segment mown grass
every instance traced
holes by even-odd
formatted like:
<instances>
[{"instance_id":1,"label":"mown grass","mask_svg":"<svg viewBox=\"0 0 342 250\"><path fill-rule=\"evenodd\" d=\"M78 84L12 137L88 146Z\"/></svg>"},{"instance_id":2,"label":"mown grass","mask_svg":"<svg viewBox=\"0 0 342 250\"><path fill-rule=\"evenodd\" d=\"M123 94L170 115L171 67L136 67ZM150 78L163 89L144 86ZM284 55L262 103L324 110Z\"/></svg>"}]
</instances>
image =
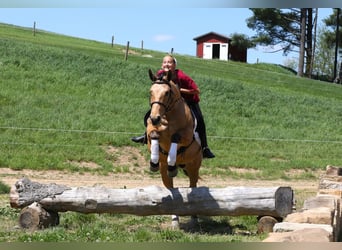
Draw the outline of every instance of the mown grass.
<instances>
[{"instance_id":1,"label":"mown grass","mask_svg":"<svg viewBox=\"0 0 342 250\"><path fill-rule=\"evenodd\" d=\"M142 133L144 129L142 118L149 107L148 100L149 82L147 72L149 68L157 70L165 53L132 48L128 61L124 60L123 46L116 45L112 48L109 44L68 37L40 31L33 37L31 30L0 24L0 166L15 169L89 171L97 171L102 174L132 171L124 166L119 166L106 151L107 146L121 147L125 146L142 147L130 141L130 137ZM203 161L200 175L223 176L251 179L289 179L288 172L294 169L303 170L303 174L294 178L303 179L315 178L311 171L323 170L327 164L342 165L340 154L342 139L342 101L341 86L297 77L282 67L266 64L252 65L234 62L210 61L182 55L176 55L180 67L195 79L201 90L201 107L206 121L209 144L217 158ZM255 217L232 218L228 217L203 218L200 228L196 232L179 231L173 232L158 225L169 220L168 216L143 217L116 215L80 215L72 213L64 213L59 227L36 232L27 232L15 228L17 213L7 206L2 206L1 221L5 221L0 232L0 241L174 241L182 242L203 241L260 241L262 236L255 236ZM80 169L69 163L75 161L95 162L99 167L94 170ZM232 168L251 169L250 173L235 173ZM224 228L218 233L212 233L214 228ZM147 149L143 146L143 154L148 157Z\"/></svg>"}]
</instances>

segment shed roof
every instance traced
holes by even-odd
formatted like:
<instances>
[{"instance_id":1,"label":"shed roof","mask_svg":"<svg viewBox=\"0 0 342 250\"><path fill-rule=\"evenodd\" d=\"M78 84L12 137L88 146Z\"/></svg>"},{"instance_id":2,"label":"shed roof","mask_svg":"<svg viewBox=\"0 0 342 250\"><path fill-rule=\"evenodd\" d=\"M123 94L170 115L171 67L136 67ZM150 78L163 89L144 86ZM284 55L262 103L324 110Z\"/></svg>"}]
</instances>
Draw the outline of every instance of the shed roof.
<instances>
[{"instance_id":1,"label":"shed roof","mask_svg":"<svg viewBox=\"0 0 342 250\"><path fill-rule=\"evenodd\" d=\"M228 40L230 41L231 39L228 37L224 35L214 32L208 32L208 33L198 36L192 39L196 41L204 37L211 35L215 35Z\"/></svg>"}]
</instances>

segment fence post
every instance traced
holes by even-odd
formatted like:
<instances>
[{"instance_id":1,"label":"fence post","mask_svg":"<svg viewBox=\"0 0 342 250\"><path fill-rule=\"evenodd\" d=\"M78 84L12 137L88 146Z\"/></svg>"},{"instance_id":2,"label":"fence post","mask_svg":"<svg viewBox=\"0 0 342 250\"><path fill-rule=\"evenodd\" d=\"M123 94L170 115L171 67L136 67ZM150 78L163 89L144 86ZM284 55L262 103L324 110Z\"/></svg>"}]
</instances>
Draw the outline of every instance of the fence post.
<instances>
[{"instance_id":1,"label":"fence post","mask_svg":"<svg viewBox=\"0 0 342 250\"><path fill-rule=\"evenodd\" d=\"M125 59L127 62L128 57L129 47L129 40L127 43L125 55Z\"/></svg>"},{"instance_id":2,"label":"fence post","mask_svg":"<svg viewBox=\"0 0 342 250\"><path fill-rule=\"evenodd\" d=\"M112 37L111 47L113 48L114 44L114 34Z\"/></svg>"},{"instance_id":3,"label":"fence post","mask_svg":"<svg viewBox=\"0 0 342 250\"><path fill-rule=\"evenodd\" d=\"M33 29L33 36L35 36L36 32L36 22L34 22Z\"/></svg>"}]
</instances>

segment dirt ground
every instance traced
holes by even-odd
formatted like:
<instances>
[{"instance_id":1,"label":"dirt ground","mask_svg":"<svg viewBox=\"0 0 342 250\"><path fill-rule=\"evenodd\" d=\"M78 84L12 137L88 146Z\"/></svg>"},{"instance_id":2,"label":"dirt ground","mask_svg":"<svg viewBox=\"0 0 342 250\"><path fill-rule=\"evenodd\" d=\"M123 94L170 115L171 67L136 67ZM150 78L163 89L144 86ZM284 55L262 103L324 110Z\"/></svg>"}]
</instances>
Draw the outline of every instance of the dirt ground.
<instances>
[{"instance_id":1,"label":"dirt ground","mask_svg":"<svg viewBox=\"0 0 342 250\"><path fill-rule=\"evenodd\" d=\"M62 184L70 187L89 186L94 186L99 185L110 188L131 188L155 185L162 185L161 179L157 176L153 177L148 175L142 175L134 176L134 174L115 174L101 175L89 173L80 173L57 171L43 171L23 170L17 171L7 168L0 168L0 180L4 183L10 186L14 185L21 178L26 177L33 181L47 184L50 183ZM231 186L269 187L274 186L289 186L294 189L305 190L317 190L318 184L318 179L315 181L293 181L275 180L271 181L265 180L249 180L241 179L237 180L226 177L225 178L211 177L204 177L198 182L198 186L205 186L215 188L219 188ZM174 181L175 186L180 187L188 187L188 179L176 177Z\"/></svg>"},{"instance_id":2,"label":"dirt ground","mask_svg":"<svg viewBox=\"0 0 342 250\"><path fill-rule=\"evenodd\" d=\"M110 188L131 188L155 185L163 186L159 173L152 175L142 168L148 169L149 164L142 155L138 148L130 147L118 149L114 147L109 147L105 150L114 158L113 166L125 166L129 169L128 173L111 173L107 175L101 175L82 171L78 172L60 171L51 170L49 171L23 170L13 170L9 168L0 168L0 180L4 183L10 186L14 185L21 178L26 177L33 181L47 184L50 183L62 184L70 187L89 186L99 185ZM294 181L274 180L270 181L260 180L233 179L228 177L223 177L201 176L203 178L198 182L198 186L205 186L215 188L234 186L265 187L289 186L294 190L303 190L311 192L317 192L319 177L323 172L314 173L318 180L307 180ZM96 169L98 167L95 163L87 162L70 162L80 168ZM182 178L176 177L174 183L176 187L187 187L189 184L187 179L183 177ZM235 171L241 171L241 169L229 169Z\"/></svg>"}]
</instances>

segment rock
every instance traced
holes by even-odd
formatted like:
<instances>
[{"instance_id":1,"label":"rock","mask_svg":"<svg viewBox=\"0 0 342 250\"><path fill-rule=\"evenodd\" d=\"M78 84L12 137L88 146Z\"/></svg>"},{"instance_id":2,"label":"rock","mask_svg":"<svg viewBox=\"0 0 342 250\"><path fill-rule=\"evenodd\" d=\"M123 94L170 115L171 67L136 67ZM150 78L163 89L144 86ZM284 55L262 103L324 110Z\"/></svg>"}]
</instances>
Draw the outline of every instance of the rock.
<instances>
[{"instance_id":1,"label":"rock","mask_svg":"<svg viewBox=\"0 0 342 250\"><path fill-rule=\"evenodd\" d=\"M333 228L331 225L319 224L301 223L283 222L281 223L276 223L273 228L273 232L287 232L299 230L304 229L308 229L317 228L325 230L329 233L332 234L333 232Z\"/></svg>"},{"instance_id":2,"label":"rock","mask_svg":"<svg viewBox=\"0 0 342 250\"><path fill-rule=\"evenodd\" d=\"M284 220L284 222L300 223L321 224L333 225L334 215L335 210L327 207L317 207L319 208L315 208L308 210L304 210L301 212L293 213L288 215Z\"/></svg>"},{"instance_id":3,"label":"rock","mask_svg":"<svg viewBox=\"0 0 342 250\"><path fill-rule=\"evenodd\" d=\"M270 233L268 238L262 241L264 242L331 242L332 240L332 234L323 229L319 228L304 228L306 229L301 229L290 232L276 233Z\"/></svg>"}]
</instances>

